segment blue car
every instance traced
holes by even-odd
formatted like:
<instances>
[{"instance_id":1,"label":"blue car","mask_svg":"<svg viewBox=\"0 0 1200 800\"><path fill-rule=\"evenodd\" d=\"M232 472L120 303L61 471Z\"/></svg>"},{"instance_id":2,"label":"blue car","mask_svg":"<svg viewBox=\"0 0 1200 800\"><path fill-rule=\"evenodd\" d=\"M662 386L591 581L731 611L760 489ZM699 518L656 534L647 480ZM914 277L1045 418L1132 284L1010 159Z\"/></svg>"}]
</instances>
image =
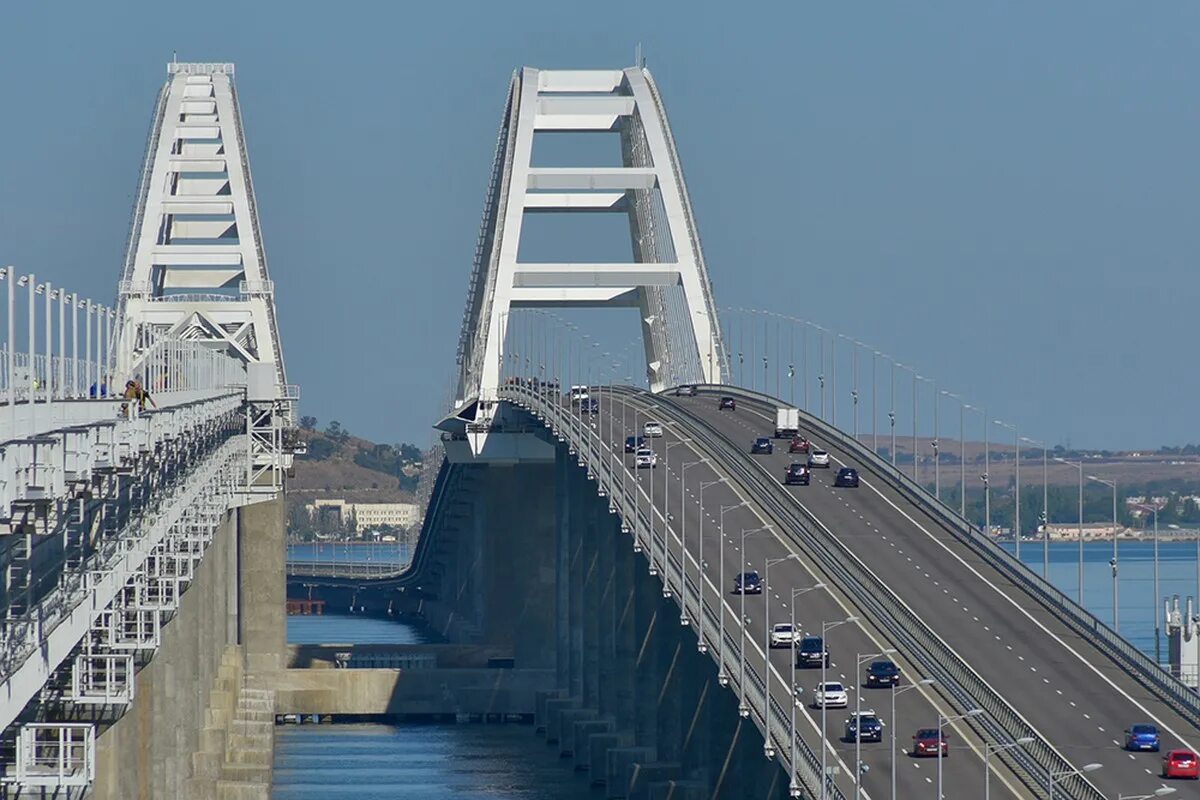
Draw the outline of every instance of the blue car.
<instances>
[{"instance_id":1,"label":"blue car","mask_svg":"<svg viewBox=\"0 0 1200 800\"><path fill-rule=\"evenodd\" d=\"M1125 749L1131 751L1145 751L1158 752L1160 748L1160 738L1158 730L1154 725L1146 724L1135 724L1124 731L1125 737Z\"/></svg>"},{"instance_id":2,"label":"blue car","mask_svg":"<svg viewBox=\"0 0 1200 800\"><path fill-rule=\"evenodd\" d=\"M771 439L767 437L757 437L751 447L751 454L773 454L773 443Z\"/></svg>"}]
</instances>

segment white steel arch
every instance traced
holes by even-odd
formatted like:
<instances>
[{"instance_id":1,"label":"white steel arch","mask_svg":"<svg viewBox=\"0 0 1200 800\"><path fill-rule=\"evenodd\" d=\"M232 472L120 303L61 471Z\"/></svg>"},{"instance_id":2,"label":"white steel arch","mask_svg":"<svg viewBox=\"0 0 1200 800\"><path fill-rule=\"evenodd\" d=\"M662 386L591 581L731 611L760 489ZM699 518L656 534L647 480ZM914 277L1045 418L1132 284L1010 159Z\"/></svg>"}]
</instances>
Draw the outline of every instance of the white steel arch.
<instances>
[{"instance_id":1,"label":"white steel arch","mask_svg":"<svg viewBox=\"0 0 1200 800\"><path fill-rule=\"evenodd\" d=\"M168 79L160 93L150 132L119 292L118 332L115 340L116 384L133 375L142 356L156 339L166 335L207 343L247 363L256 400L288 400L288 389L274 306L273 286L268 274L231 63L172 63L167 65Z\"/></svg>"},{"instance_id":2,"label":"white steel arch","mask_svg":"<svg viewBox=\"0 0 1200 800\"><path fill-rule=\"evenodd\" d=\"M665 110L649 71L640 66L621 70L567 71L524 68L514 73L500 131L479 237L458 352L460 369L457 398L460 415L473 413L475 422L490 420L497 397L506 320L510 308L559 306L592 307L634 306L640 309L647 376L654 391L682 382L722 383L726 358L698 233ZM517 258L524 214L541 212L625 213L629 216L634 263L522 263ZM534 134L541 131L620 132L622 148L622 167L534 167L531 162Z\"/></svg>"}]
</instances>

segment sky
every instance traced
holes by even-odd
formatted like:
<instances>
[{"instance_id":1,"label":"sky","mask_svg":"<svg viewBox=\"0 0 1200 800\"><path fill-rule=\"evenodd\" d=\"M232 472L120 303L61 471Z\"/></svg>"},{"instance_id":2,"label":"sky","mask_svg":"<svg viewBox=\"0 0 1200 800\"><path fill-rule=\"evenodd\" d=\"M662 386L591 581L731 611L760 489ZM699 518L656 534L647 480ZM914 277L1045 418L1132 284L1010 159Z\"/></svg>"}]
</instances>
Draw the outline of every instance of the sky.
<instances>
[{"instance_id":1,"label":"sky","mask_svg":"<svg viewBox=\"0 0 1200 800\"><path fill-rule=\"evenodd\" d=\"M638 42L661 90L683 163L718 306L762 308L807 318L879 348L1039 439L1078 446L1144 447L1200 441L1194 414L1200 383L1193 346L1200 303L1200 157L1200 6L1192 2L1133 3L571 3L22 3L7 8L0 31L0 259L101 301L115 293L152 107L169 59L234 62L289 378L302 386L301 411L379 441L427 444L446 397L498 123L513 68L614 68L631 65ZM546 237L547 248L584 235L569 229ZM638 333L628 314L619 319L622 340Z\"/></svg>"}]
</instances>

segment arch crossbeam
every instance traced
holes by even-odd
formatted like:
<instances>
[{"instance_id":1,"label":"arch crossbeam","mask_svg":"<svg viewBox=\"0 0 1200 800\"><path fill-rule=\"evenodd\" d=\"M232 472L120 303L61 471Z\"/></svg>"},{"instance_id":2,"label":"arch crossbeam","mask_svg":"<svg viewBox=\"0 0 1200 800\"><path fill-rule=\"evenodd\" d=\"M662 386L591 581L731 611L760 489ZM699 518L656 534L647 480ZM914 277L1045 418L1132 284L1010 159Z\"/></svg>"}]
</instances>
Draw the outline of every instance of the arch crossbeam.
<instances>
[{"instance_id":1,"label":"arch crossbeam","mask_svg":"<svg viewBox=\"0 0 1200 800\"><path fill-rule=\"evenodd\" d=\"M458 410L478 422L490 422L497 399L507 319L510 309L547 306L600 307L634 306L640 310L647 375L652 390L683 382L722 383L726 360L707 272L677 153L659 93L648 71L639 66L621 70L566 71L526 68L514 72L498 140L459 345ZM633 263L525 263L517 257L526 213L625 213L629 218ZM536 167L532 159L535 133L607 132L621 135L622 166Z\"/></svg>"}]
</instances>

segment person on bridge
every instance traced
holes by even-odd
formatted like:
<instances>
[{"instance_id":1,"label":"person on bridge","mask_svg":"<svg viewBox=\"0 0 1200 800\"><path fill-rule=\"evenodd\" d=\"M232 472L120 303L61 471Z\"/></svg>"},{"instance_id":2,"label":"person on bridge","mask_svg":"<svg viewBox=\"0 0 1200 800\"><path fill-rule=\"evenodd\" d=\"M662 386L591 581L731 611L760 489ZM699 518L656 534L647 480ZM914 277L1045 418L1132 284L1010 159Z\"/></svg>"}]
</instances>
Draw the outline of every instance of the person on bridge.
<instances>
[{"instance_id":1,"label":"person on bridge","mask_svg":"<svg viewBox=\"0 0 1200 800\"><path fill-rule=\"evenodd\" d=\"M155 401L139 381L130 379L126 384L123 398L128 401L137 401L139 412L144 411L148 401L152 407L157 408ZM129 404L125 402L122 406L122 411L128 415Z\"/></svg>"}]
</instances>

